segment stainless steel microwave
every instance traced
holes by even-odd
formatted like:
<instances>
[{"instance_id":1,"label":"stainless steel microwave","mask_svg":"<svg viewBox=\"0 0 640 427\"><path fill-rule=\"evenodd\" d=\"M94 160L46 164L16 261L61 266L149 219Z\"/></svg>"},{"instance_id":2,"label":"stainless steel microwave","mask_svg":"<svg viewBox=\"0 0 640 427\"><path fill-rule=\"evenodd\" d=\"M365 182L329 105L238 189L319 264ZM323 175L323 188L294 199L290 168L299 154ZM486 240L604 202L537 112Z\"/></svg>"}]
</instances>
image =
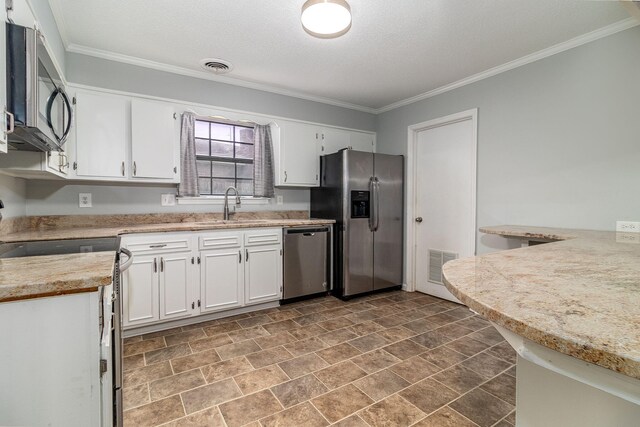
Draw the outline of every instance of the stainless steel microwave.
<instances>
[{"instance_id":1,"label":"stainless steel microwave","mask_svg":"<svg viewBox=\"0 0 640 427\"><path fill-rule=\"evenodd\" d=\"M8 144L14 149L29 151L63 151L63 147L71 128L73 110L64 89L62 79L57 71L44 43L44 39L40 32L34 29L7 23L6 28L7 92L7 110L9 114Z\"/></svg>"}]
</instances>

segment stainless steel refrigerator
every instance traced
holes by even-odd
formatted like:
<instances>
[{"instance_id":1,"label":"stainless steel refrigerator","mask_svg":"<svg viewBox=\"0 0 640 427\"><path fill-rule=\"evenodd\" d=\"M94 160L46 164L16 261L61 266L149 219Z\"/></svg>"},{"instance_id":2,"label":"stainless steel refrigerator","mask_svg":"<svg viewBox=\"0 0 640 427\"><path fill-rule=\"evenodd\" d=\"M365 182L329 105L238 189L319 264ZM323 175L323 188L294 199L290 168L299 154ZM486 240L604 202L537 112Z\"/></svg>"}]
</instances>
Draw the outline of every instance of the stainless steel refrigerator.
<instances>
[{"instance_id":1,"label":"stainless steel refrigerator","mask_svg":"<svg viewBox=\"0 0 640 427\"><path fill-rule=\"evenodd\" d=\"M321 167L320 188L311 188L311 217L336 219L334 238L334 273L333 288L336 295L345 298L373 291L401 286L403 269L403 231L404 205L403 201L404 157L344 149L337 153L321 157Z\"/></svg>"}]
</instances>

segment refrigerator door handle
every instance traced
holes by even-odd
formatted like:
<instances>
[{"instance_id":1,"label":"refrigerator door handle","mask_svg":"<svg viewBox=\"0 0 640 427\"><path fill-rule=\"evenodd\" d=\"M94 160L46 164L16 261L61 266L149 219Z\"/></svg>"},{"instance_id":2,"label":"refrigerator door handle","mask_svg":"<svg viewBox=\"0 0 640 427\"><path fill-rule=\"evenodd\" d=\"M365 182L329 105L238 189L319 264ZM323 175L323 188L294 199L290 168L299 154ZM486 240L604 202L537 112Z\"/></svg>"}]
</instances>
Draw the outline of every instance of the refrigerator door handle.
<instances>
[{"instance_id":1,"label":"refrigerator door handle","mask_svg":"<svg viewBox=\"0 0 640 427\"><path fill-rule=\"evenodd\" d=\"M380 183L379 179L376 177L374 178L375 200L375 219L373 231L377 231L379 227L380 210L380 206L379 202L380 198L379 195Z\"/></svg>"},{"instance_id":2,"label":"refrigerator door handle","mask_svg":"<svg viewBox=\"0 0 640 427\"><path fill-rule=\"evenodd\" d=\"M375 204L375 178L371 177L369 181L370 204L369 217L368 222L370 231L375 231L375 217L376 213Z\"/></svg>"}]
</instances>

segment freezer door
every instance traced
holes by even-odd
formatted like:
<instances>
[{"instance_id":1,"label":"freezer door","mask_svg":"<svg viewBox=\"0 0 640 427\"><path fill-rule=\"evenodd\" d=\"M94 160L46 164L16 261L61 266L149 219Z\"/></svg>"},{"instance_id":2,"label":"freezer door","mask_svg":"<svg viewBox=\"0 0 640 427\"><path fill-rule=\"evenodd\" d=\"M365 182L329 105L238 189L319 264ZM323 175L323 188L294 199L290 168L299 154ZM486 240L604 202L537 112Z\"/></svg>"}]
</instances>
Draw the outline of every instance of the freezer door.
<instances>
[{"instance_id":1,"label":"freezer door","mask_svg":"<svg viewBox=\"0 0 640 427\"><path fill-rule=\"evenodd\" d=\"M403 229L404 207L403 199L404 163L404 156L398 156L379 154L375 154L374 205L371 209L374 213L374 271L374 289L376 290L401 285L403 272Z\"/></svg>"},{"instance_id":2,"label":"freezer door","mask_svg":"<svg viewBox=\"0 0 640 427\"><path fill-rule=\"evenodd\" d=\"M340 152L345 156L344 160L343 185L344 227L342 260L343 264L343 295L348 296L373 291L373 260L374 248L373 233L370 228L371 207L368 213L363 213L360 208L362 200L368 195L370 200L370 183L374 173L373 153L362 152L350 150Z\"/></svg>"}]
</instances>

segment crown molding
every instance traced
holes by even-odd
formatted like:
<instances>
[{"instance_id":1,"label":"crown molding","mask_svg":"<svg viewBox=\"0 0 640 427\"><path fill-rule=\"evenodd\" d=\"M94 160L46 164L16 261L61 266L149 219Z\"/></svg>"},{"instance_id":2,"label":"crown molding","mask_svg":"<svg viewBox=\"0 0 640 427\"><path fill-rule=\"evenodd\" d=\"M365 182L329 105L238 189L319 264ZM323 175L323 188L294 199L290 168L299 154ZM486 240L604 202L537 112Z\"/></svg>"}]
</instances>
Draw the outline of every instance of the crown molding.
<instances>
[{"instance_id":1,"label":"crown molding","mask_svg":"<svg viewBox=\"0 0 640 427\"><path fill-rule=\"evenodd\" d=\"M66 30L67 26L62 9L59 3L59 0L49 0L49 5L52 12L53 17L57 27L65 49L68 49L69 41L68 34Z\"/></svg>"},{"instance_id":2,"label":"crown molding","mask_svg":"<svg viewBox=\"0 0 640 427\"><path fill-rule=\"evenodd\" d=\"M376 115L382 113L426 99L496 75L528 64L585 44L631 28L640 25L639 21L633 18L628 18L574 38L520 58L471 76L421 94L399 101L393 103L375 110Z\"/></svg>"},{"instance_id":3,"label":"crown molding","mask_svg":"<svg viewBox=\"0 0 640 427\"><path fill-rule=\"evenodd\" d=\"M67 46L67 51L113 61L166 72L176 74L208 80L272 93L316 102L350 109L372 114L375 114L376 109L368 107L303 93L269 85L260 83L252 82L230 77L216 75L203 71L199 71L183 67L158 62L135 57L102 50L72 43Z\"/></svg>"}]
</instances>

